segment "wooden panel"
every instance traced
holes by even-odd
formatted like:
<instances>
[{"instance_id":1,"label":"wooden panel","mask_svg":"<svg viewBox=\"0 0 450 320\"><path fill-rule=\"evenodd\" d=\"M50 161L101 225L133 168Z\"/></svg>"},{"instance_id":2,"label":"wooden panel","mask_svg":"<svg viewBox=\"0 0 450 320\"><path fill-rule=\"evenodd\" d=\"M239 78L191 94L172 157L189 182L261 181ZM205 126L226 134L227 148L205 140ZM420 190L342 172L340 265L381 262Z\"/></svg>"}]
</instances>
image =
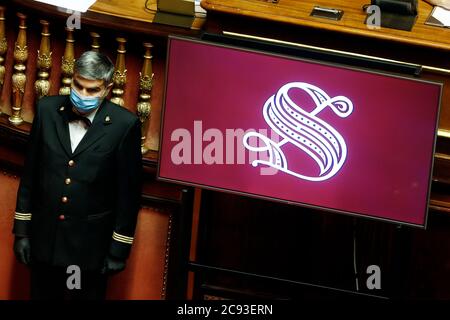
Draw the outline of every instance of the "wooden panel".
<instances>
[{"instance_id":1,"label":"wooden panel","mask_svg":"<svg viewBox=\"0 0 450 320\"><path fill-rule=\"evenodd\" d=\"M162 295L165 290L165 282L164 275L167 274L167 265L165 257L167 253L170 212L166 212L152 208L143 208L140 212L135 237L135 242L125 271L116 275L112 276L108 288L108 299L119 300L127 300L160 299L165 297Z\"/></svg>"},{"instance_id":2,"label":"wooden panel","mask_svg":"<svg viewBox=\"0 0 450 320\"><path fill-rule=\"evenodd\" d=\"M195 282L194 297L199 298L205 293L212 292L219 296L229 298L276 298L280 299L340 297L348 295L352 292L389 297L449 299L448 284L450 280L450 258L448 246L450 242L450 216L431 210L427 230L423 230L381 222L303 208L209 191L203 191L203 199L197 263L259 275L267 278L212 270L195 270ZM369 265L378 265L381 271L381 290L369 290L366 286L366 281L369 276L366 271ZM290 280L284 282L273 278Z\"/></svg>"},{"instance_id":3,"label":"wooden panel","mask_svg":"<svg viewBox=\"0 0 450 320\"><path fill-rule=\"evenodd\" d=\"M165 297L161 295L165 290L165 276L168 272L167 268L166 253L168 252L167 243L169 232L169 223L172 212L165 210L147 207L140 210L133 248L125 271L111 277L108 289L108 299L160 299ZM17 262L13 252L13 245L14 237L12 233L12 228L16 197L19 181L18 177L11 176L5 173L0 173L0 197L2 204L0 210L0 300L17 299L29 299L29 269Z\"/></svg>"},{"instance_id":4,"label":"wooden panel","mask_svg":"<svg viewBox=\"0 0 450 320\"><path fill-rule=\"evenodd\" d=\"M432 212L430 219L430 226L427 231L421 230L415 230L411 238L408 249L410 258L406 261L408 268L404 270L406 291L413 297L417 297L429 299L450 300L450 291L449 287L450 281L450 222L449 215L436 212Z\"/></svg>"},{"instance_id":5,"label":"wooden panel","mask_svg":"<svg viewBox=\"0 0 450 320\"><path fill-rule=\"evenodd\" d=\"M12 233L13 220L15 209L16 199L16 195L18 188L19 178L11 176L1 171L0 176L0 197L1 201L0 210L0 300L8 300L12 299L16 300L29 299L29 269L16 261L13 250L13 245L14 237Z\"/></svg>"},{"instance_id":6,"label":"wooden panel","mask_svg":"<svg viewBox=\"0 0 450 320\"><path fill-rule=\"evenodd\" d=\"M267 276L303 282L349 290L354 289L353 266L353 241L352 232L353 218L341 215L327 214L296 206L290 206L272 202L209 191L202 191L203 202L201 220L201 232L198 244L198 262L204 264ZM240 276L235 279L213 274L210 278L211 284L233 288L245 291L245 282ZM267 283L262 283L248 290L259 296L270 293L270 288L264 289ZM257 284L249 278L249 283ZM242 281L242 286L235 282Z\"/></svg>"},{"instance_id":7,"label":"wooden panel","mask_svg":"<svg viewBox=\"0 0 450 320\"><path fill-rule=\"evenodd\" d=\"M242 15L291 24L305 26L354 35L361 35L365 37L371 37L386 40L390 40L410 44L425 46L440 49L450 50L450 29L432 27L424 24L425 21L432 9L431 5L423 1L419 1L419 16L413 29L413 33L405 31L383 28L379 30L369 30L364 23L365 19L365 14L361 7L371 1L361 0L338 1L326 0L313 1L281 0L276 4L258 0L203 0L201 3L206 10L227 13L237 15ZM326 19L313 18L309 16L314 6L315 5L341 9L345 10L342 20L338 21L333 21Z\"/></svg>"}]
</instances>

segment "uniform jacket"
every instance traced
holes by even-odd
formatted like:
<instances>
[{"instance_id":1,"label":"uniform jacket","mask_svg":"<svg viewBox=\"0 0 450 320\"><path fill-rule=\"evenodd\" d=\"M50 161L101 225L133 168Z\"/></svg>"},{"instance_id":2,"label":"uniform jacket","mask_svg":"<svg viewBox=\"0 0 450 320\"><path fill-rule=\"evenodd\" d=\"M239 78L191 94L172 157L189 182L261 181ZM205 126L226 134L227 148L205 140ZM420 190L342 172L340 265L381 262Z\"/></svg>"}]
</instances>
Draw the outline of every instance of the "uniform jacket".
<instances>
[{"instance_id":1,"label":"uniform jacket","mask_svg":"<svg viewBox=\"0 0 450 320\"><path fill-rule=\"evenodd\" d=\"M107 254L123 259L128 257L134 237L135 226L140 205L142 162L140 142L141 138L140 120L133 113L105 99L99 108L92 124L72 154L68 122L68 112L72 107L69 96L52 96L42 98L38 103L29 139L29 144L18 192L13 232L17 235L31 237L32 260L57 266L77 265L84 269L100 269Z\"/></svg>"}]
</instances>

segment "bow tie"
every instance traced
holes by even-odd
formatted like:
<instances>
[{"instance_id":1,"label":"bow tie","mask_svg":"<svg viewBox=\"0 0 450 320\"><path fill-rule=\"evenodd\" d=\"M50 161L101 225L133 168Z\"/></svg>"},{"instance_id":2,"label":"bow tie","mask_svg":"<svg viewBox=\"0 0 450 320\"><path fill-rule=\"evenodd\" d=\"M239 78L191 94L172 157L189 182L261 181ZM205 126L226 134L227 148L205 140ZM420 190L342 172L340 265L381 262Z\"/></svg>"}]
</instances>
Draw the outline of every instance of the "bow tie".
<instances>
[{"instance_id":1,"label":"bow tie","mask_svg":"<svg viewBox=\"0 0 450 320\"><path fill-rule=\"evenodd\" d=\"M88 128L89 127L92 125L92 124L90 120L86 117L78 114L71 108L69 108L68 112L68 116L69 122L80 120L84 122Z\"/></svg>"}]
</instances>

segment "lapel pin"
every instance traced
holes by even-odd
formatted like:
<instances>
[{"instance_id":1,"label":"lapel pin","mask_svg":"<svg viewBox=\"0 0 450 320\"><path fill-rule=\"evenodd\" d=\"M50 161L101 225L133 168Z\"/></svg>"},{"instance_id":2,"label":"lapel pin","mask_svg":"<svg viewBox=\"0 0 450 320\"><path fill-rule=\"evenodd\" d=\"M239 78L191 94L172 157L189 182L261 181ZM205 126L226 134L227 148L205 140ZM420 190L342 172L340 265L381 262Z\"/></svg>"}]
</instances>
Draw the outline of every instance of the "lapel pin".
<instances>
[{"instance_id":1,"label":"lapel pin","mask_svg":"<svg viewBox=\"0 0 450 320\"><path fill-rule=\"evenodd\" d=\"M61 106L59 110L62 111L64 111L65 107L63 106Z\"/></svg>"},{"instance_id":2,"label":"lapel pin","mask_svg":"<svg viewBox=\"0 0 450 320\"><path fill-rule=\"evenodd\" d=\"M112 119L108 116L105 117L105 122L108 122L108 124L111 120Z\"/></svg>"}]
</instances>

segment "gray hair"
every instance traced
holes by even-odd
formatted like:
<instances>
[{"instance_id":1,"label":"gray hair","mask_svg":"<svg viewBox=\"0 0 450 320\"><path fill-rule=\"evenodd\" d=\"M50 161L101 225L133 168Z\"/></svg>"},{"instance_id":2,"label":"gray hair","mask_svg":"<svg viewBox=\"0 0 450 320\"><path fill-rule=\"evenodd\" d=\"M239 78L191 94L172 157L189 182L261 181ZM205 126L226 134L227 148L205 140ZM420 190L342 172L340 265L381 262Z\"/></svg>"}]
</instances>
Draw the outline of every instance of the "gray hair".
<instances>
[{"instance_id":1,"label":"gray hair","mask_svg":"<svg viewBox=\"0 0 450 320\"><path fill-rule=\"evenodd\" d=\"M104 80L104 84L106 85L110 83L112 79L114 71L114 66L110 59L106 55L93 51L86 51L76 60L74 70L78 75L89 80Z\"/></svg>"}]
</instances>

